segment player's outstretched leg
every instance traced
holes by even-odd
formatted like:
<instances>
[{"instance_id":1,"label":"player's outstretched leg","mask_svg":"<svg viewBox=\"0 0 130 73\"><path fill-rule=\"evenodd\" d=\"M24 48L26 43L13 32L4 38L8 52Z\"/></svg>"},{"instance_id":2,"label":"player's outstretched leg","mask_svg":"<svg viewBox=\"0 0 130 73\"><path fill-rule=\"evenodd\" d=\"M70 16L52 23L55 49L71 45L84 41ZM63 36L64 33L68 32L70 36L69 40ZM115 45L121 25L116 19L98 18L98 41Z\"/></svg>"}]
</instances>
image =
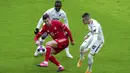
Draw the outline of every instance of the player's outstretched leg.
<instances>
[{"instance_id":1,"label":"player's outstretched leg","mask_svg":"<svg viewBox=\"0 0 130 73\"><path fill-rule=\"evenodd\" d=\"M84 41L80 47L80 58L77 64L77 65L79 68L82 64L82 62L84 58L84 51L87 50L88 51L87 47L87 43L85 42Z\"/></svg>"},{"instance_id":2,"label":"player's outstretched leg","mask_svg":"<svg viewBox=\"0 0 130 73\"><path fill-rule=\"evenodd\" d=\"M68 58L72 58L74 57L70 54L69 49L69 47L67 47L66 49L65 47L66 55Z\"/></svg>"},{"instance_id":3,"label":"player's outstretched leg","mask_svg":"<svg viewBox=\"0 0 130 73\"><path fill-rule=\"evenodd\" d=\"M58 62L54 56L50 56L49 59L51 62L58 66L58 68L57 72L63 71L64 69L64 67Z\"/></svg>"},{"instance_id":4,"label":"player's outstretched leg","mask_svg":"<svg viewBox=\"0 0 130 73\"><path fill-rule=\"evenodd\" d=\"M48 65L49 57L52 55L50 54L55 52L53 48L56 48L57 46L57 42L54 40L51 41L47 42L46 45L46 51L45 58L44 62L40 63L39 66L42 67L47 67Z\"/></svg>"},{"instance_id":5,"label":"player's outstretched leg","mask_svg":"<svg viewBox=\"0 0 130 73\"><path fill-rule=\"evenodd\" d=\"M92 71L93 58L93 56L90 52L88 55L88 67L86 71L86 73L91 73Z\"/></svg>"},{"instance_id":6,"label":"player's outstretched leg","mask_svg":"<svg viewBox=\"0 0 130 73\"><path fill-rule=\"evenodd\" d=\"M80 58L77 64L77 67L80 67L82 64L83 59L84 55L84 53L83 52L85 47L82 45L81 44L80 51Z\"/></svg>"},{"instance_id":7,"label":"player's outstretched leg","mask_svg":"<svg viewBox=\"0 0 130 73\"><path fill-rule=\"evenodd\" d=\"M47 67L48 66L48 62L49 58L51 55L51 49L53 49L49 46L46 46L46 49L45 60L38 65L38 66L43 67Z\"/></svg>"}]
</instances>

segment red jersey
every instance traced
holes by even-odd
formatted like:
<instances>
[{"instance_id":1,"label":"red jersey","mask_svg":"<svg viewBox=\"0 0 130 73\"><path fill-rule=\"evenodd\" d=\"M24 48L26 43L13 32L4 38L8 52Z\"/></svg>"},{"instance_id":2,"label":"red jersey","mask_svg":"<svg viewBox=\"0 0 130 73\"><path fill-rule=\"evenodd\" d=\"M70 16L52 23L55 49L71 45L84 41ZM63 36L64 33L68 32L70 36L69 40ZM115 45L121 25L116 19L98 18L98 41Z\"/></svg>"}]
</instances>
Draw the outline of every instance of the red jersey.
<instances>
[{"instance_id":1,"label":"red jersey","mask_svg":"<svg viewBox=\"0 0 130 73\"><path fill-rule=\"evenodd\" d=\"M51 24L52 25L48 26L46 24L43 26L41 31L35 36L34 40L37 41L40 36L44 33L47 32L55 41L55 39L64 38L68 38L68 36L69 36L71 43L73 40L70 30L66 27L67 26L63 24L59 21L55 20L51 20Z\"/></svg>"}]
</instances>

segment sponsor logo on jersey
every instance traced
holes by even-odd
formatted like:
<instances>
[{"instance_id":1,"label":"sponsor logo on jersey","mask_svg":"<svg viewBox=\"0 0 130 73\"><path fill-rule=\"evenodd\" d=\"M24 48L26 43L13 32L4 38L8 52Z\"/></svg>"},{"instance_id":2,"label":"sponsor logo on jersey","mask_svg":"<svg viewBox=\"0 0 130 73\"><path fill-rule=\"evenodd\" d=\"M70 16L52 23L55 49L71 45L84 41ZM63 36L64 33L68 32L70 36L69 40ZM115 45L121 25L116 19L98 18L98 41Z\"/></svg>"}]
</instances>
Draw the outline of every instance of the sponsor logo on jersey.
<instances>
[{"instance_id":1,"label":"sponsor logo on jersey","mask_svg":"<svg viewBox=\"0 0 130 73\"><path fill-rule=\"evenodd\" d=\"M55 30L58 28L54 27L54 31Z\"/></svg>"},{"instance_id":2,"label":"sponsor logo on jersey","mask_svg":"<svg viewBox=\"0 0 130 73\"><path fill-rule=\"evenodd\" d=\"M59 14L59 18L61 15L62 14Z\"/></svg>"},{"instance_id":3,"label":"sponsor logo on jersey","mask_svg":"<svg viewBox=\"0 0 130 73\"><path fill-rule=\"evenodd\" d=\"M53 18L53 20L59 20L59 18Z\"/></svg>"}]
</instances>

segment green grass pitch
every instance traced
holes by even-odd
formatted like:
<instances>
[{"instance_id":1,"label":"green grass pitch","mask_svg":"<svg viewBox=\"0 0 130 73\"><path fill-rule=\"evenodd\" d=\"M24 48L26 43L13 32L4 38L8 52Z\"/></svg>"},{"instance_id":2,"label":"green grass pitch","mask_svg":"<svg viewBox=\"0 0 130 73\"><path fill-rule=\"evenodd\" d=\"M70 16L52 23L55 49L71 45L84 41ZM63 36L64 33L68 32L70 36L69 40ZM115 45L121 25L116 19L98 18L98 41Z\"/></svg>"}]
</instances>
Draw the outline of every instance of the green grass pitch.
<instances>
[{"instance_id":1,"label":"green grass pitch","mask_svg":"<svg viewBox=\"0 0 130 73\"><path fill-rule=\"evenodd\" d=\"M77 68L77 66L76 66L79 56L79 48L82 42L83 42L83 38L87 33L88 31L87 26L84 26L81 19L81 15L85 12L89 12L92 16L95 19L100 22L103 29L104 34L105 38L105 43L103 47L98 54L94 57L93 73L130 73L130 19L130 0L62 0L63 4L63 10L67 13L69 21L69 25L73 35L75 42L76 42L74 46L70 46L70 51L74 57L74 59L69 59L65 57L65 51L63 51L59 54L55 56L61 63L65 68L66 70L61 73L85 73L85 72L87 68L87 59L85 59L81 68ZM43 13L48 9L52 7L53 7L54 1L55 0L0 0L0 73L56 73L57 68L54 64L50 63L48 68L40 68L35 65L39 63L44 60L42 56L36 57L38 58L33 57L33 54L35 50L36 46L33 39L34 38L34 34L33 32L37 24L37 22ZM46 41L50 40L49 37Z\"/></svg>"}]
</instances>

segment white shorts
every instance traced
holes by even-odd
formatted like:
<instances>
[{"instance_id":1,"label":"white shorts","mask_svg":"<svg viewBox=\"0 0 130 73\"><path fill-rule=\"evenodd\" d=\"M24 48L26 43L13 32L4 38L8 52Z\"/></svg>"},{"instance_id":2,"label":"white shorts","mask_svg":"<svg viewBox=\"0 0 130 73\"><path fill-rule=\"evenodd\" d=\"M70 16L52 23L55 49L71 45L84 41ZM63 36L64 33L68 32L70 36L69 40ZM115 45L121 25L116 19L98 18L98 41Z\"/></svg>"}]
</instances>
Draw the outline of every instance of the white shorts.
<instances>
[{"instance_id":1,"label":"white shorts","mask_svg":"<svg viewBox=\"0 0 130 73\"><path fill-rule=\"evenodd\" d=\"M101 48L102 47L104 43L98 40L97 41L91 48L88 48L88 47L91 43L93 39L93 36L91 36L83 42L81 46L85 46L84 49L85 50L89 51L90 49L90 53L94 55L94 54L98 53Z\"/></svg>"}]
</instances>

